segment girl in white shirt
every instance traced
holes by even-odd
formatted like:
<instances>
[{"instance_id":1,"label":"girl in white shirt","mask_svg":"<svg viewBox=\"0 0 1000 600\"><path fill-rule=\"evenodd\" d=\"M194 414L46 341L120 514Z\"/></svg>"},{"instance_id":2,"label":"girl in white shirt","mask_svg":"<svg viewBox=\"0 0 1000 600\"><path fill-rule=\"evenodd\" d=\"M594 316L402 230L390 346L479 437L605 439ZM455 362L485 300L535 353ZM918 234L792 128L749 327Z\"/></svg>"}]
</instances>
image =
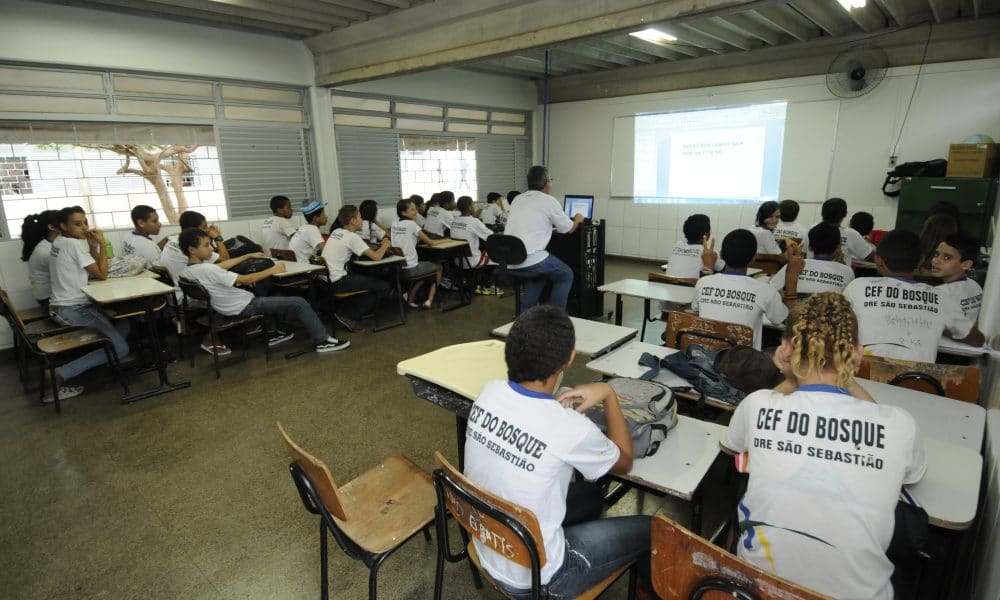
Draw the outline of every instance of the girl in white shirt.
<instances>
[{"instance_id":1,"label":"girl in white shirt","mask_svg":"<svg viewBox=\"0 0 1000 600\"><path fill-rule=\"evenodd\" d=\"M442 278L443 269L440 263L419 260L416 246L418 241L431 245L441 244L443 240L429 238L425 232L421 230L413 220L417 214L417 210L413 202L408 199L402 199L397 204L397 212L398 220L391 226L391 237L393 244L405 258L406 263L402 270L404 278L412 283L407 295L408 305L412 308L419 308L428 309L432 306L438 284ZM420 278L431 273L436 273L435 281L431 285L428 298L423 305L413 302L417 292L422 286L425 280Z\"/></svg>"},{"instance_id":2,"label":"girl in white shirt","mask_svg":"<svg viewBox=\"0 0 1000 600\"><path fill-rule=\"evenodd\" d=\"M29 270L29 278L34 298L42 307L47 309L51 293L50 272L49 266L52 242L59 235L58 216L60 211L46 210L41 213L30 215L23 220L21 233L22 243L22 261L28 262Z\"/></svg>"},{"instance_id":3,"label":"girl in white shirt","mask_svg":"<svg viewBox=\"0 0 1000 600\"><path fill-rule=\"evenodd\" d=\"M757 253L758 257L762 255L780 255L782 252L775 239L774 235L774 231L780 219L780 207L778 203L774 201L768 201L761 204L756 215L755 226L752 231L757 240Z\"/></svg>"},{"instance_id":4,"label":"girl in white shirt","mask_svg":"<svg viewBox=\"0 0 1000 600\"><path fill-rule=\"evenodd\" d=\"M362 226L358 233L365 242L372 248L378 248L381 244L382 240L386 235L386 226L378 220L378 206L375 200L363 200L358 209L360 213L362 221ZM340 224L344 227L348 224Z\"/></svg>"}]
</instances>

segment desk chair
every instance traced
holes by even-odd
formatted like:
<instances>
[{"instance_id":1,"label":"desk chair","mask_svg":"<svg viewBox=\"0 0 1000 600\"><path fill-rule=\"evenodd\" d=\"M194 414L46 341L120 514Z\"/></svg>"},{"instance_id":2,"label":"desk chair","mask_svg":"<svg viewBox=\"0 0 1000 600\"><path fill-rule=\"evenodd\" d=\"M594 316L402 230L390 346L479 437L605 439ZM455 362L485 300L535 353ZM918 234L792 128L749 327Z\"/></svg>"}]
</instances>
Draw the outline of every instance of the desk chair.
<instances>
[{"instance_id":1,"label":"desk chair","mask_svg":"<svg viewBox=\"0 0 1000 600\"><path fill-rule=\"evenodd\" d=\"M755 258L748 266L751 268L759 268L766 274L769 276L773 276L785 265L780 261L774 258L766 258L762 257L760 258Z\"/></svg>"},{"instance_id":2,"label":"desk chair","mask_svg":"<svg viewBox=\"0 0 1000 600\"><path fill-rule=\"evenodd\" d=\"M965 402L978 403L981 384L981 371L975 367L956 365L943 365L888 358L868 355L863 358L857 377L946 397Z\"/></svg>"},{"instance_id":3,"label":"desk chair","mask_svg":"<svg viewBox=\"0 0 1000 600\"><path fill-rule=\"evenodd\" d=\"M333 292L331 287L329 294L325 295L332 300L330 308L332 313L337 312L337 304L350 298L359 296L370 293L366 290L360 290L344 292ZM310 255L310 264L323 266L327 275L330 271L328 265L324 257L320 255ZM378 330L379 326L378 315L379 307L376 301L373 311L374 329ZM335 318L330 320L332 324L331 333L335 335L337 319ZM315 282L317 286L328 285L333 285L325 280L320 280ZM314 298L314 306L319 301Z\"/></svg>"},{"instance_id":4,"label":"desk chair","mask_svg":"<svg viewBox=\"0 0 1000 600\"><path fill-rule=\"evenodd\" d=\"M304 273L299 276L280 278L271 277L269 283L277 290L287 292L297 292L302 294L306 294L310 293L312 278L312 273ZM293 250L272 248L271 255L274 260L281 260L293 262L298 261Z\"/></svg>"},{"instance_id":5,"label":"desk chair","mask_svg":"<svg viewBox=\"0 0 1000 600\"><path fill-rule=\"evenodd\" d=\"M429 280L431 285L437 285L437 273L433 272L414 278L407 277L405 267L402 270L402 277L404 281L408 286L406 294L410 302L415 301L411 296L414 284L420 281ZM402 249L398 247L391 247L391 252L395 255L400 256L404 256ZM436 299L440 299L440 294L436 294Z\"/></svg>"},{"instance_id":6,"label":"desk chair","mask_svg":"<svg viewBox=\"0 0 1000 600\"><path fill-rule=\"evenodd\" d=\"M661 600L693 600L728 597L743 600L763 600L773 598L788 600L832 600L828 597L778 577L742 560L678 525L663 515L655 515L652 520L651 547L651 568L653 588Z\"/></svg>"},{"instance_id":7,"label":"desk chair","mask_svg":"<svg viewBox=\"0 0 1000 600\"><path fill-rule=\"evenodd\" d=\"M57 335L80 329L76 326L65 325L46 315L39 315L45 311L40 307L34 307L27 309L18 309L11 300L5 290L0 287L0 303L3 307L4 316L7 320L12 332L19 327L29 339L36 339L41 337ZM13 345L20 378L24 391L28 392L27 363L29 355L24 352L29 349L22 347L22 337L15 334L13 338Z\"/></svg>"},{"instance_id":8,"label":"desk chair","mask_svg":"<svg viewBox=\"0 0 1000 600\"><path fill-rule=\"evenodd\" d=\"M753 347L753 332L751 328L745 325L730 323L704 318L691 313L672 311L668 313L666 330L664 336L665 345L682 350L692 343L697 343L710 350L729 348L740 345Z\"/></svg>"},{"instance_id":9,"label":"desk chair","mask_svg":"<svg viewBox=\"0 0 1000 600\"><path fill-rule=\"evenodd\" d=\"M241 328L243 351L243 360L247 355L247 338L251 335L260 336L265 342L266 361L270 361L270 348L267 343L267 337L263 323L264 315L238 316L225 316L218 313L212 308L210 295L204 287L196 281L180 277L178 282L184 295L183 304L186 313L190 299L204 303L208 308L205 314L197 319L198 323L208 327L212 341L213 347L219 345L219 334L230 329ZM221 377L219 356L213 352L213 361L217 379ZM194 368L194 359L197 352L193 350L189 365ZM260 330L256 333L249 333L252 326L259 326Z\"/></svg>"},{"instance_id":10,"label":"desk chair","mask_svg":"<svg viewBox=\"0 0 1000 600\"><path fill-rule=\"evenodd\" d=\"M470 533L498 552L503 552L512 562L531 570L532 586L532 597L538 599L547 597L547 592L540 582L540 571L546 561L544 546L537 518L530 510L505 500L483 489L469 480L449 463L439 452L435 452L435 461L439 468L432 474L437 495L436 521L438 541L438 552L435 580L435 600L441 600L444 561L455 562L468 558L484 578L498 591L507 598L506 593L480 564L473 543L467 539ZM634 562L614 572L578 598L586 600L596 598L616 581L626 570L630 572L628 598L635 598L635 566ZM452 555L448 539L447 516L453 515L460 526L465 549ZM481 535L484 529L492 535Z\"/></svg>"},{"instance_id":11,"label":"desk chair","mask_svg":"<svg viewBox=\"0 0 1000 600\"><path fill-rule=\"evenodd\" d=\"M486 243L487 253L498 265L494 273L494 279L503 285L509 285L513 288L515 297L515 318L521 313L521 297L523 282L530 279L536 279L544 276L534 273L520 273L515 269L509 269L509 265L523 263L527 256L526 249L523 242L517 237L498 233L488 237Z\"/></svg>"},{"instance_id":12,"label":"desk chair","mask_svg":"<svg viewBox=\"0 0 1000 600\"><path fill-rule=\"evenodd\" d=\"M293 442L279 422L277 426L294 460L288 467L305 509L320 516L321 599L328 599L328 565L327 532L332 533L338 545L350 557L362 561L369 569L369 600L375 600L377 592L377 573L383 561L422 530L426 540L430 540L428 529L434 518L434 491L429 475L401 454L395 454L339 488L327 466Z\"/></svg>"}]
</instances>

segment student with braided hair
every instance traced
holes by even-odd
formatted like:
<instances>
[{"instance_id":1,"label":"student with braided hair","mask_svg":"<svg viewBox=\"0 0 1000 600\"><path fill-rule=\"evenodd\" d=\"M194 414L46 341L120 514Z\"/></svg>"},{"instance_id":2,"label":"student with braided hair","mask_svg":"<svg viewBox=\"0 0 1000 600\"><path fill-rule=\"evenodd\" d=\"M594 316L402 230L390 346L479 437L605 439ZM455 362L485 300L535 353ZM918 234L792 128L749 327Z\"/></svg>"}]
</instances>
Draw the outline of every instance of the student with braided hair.
<instances>
[{"instance_id":1,"label":"student with braided hair","mask_svg":"<svg viewBox=\"0 0 1000 600\"><path fill-rule=\"evenodd\" d=\"M919 481L927 467L919 431L912 416L901 408L877 404L858 396L854 375L863 355L858 340L858 321L843 295L826 291L800 302L789 318L785 336L774 359L788 380L777 389L756 391L745 398L735 411L723 444L732 451L749 453L749 483L737 509L740 531L737 555L779 576L837 598L890 600L894 595L890 579L894 566L886 556L894 528L894 512L901 487Z\"/></svg>"}]
</instances>

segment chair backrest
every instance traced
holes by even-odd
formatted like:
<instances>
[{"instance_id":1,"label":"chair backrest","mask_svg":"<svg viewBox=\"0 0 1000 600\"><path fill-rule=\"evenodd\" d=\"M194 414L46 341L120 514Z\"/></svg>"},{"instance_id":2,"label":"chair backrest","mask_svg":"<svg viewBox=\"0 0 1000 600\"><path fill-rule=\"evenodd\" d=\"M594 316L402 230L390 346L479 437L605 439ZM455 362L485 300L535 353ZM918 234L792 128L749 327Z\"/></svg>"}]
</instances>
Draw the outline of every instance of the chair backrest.
<instances>
[{"instance_id":1,"label":"chair backrest","mask_svg":"<svg viewBox=\"0 0 1000 600\"><path fill-rule=\"evenodd\" d=\"M648 281L651 282L663 283L690 287L694 287L698 279L690 278L683 278L670 276L660 272L650 271L648 274Z\"/></svg>"},{"instance_id":2,"label":"chair backrest","mask_svg":"<svg viewBox=\"0 0 1000 600\"><path fill-rule=\"evenodd\" d=\"M775 598L786 600L831 600L827 596L787 581L738 558L725 550L694 534L662 515L657 515L652 518L651 537L651 569L653 588L661 600L697 600L710 591L722 592L707 597L728 597L743 600L761 600Z\"/></svg>"},{"instance_id":3,"label":"chair backrest","mask_svg":"<svg viewBox=\"0 0 1000 600\"><path fill-rule=\"evenodd\" d=\"M302 449L291 439L283 428L279 421L277 427L287 446L295 462L305 474L314 489L330 514L343 521L348 521L348 516L345 505L334 479L327 466L321 461Z\"/></svg>"},{"instance_id":4,"label":"chair backrest","mask_svg":"<svg viewBox=\"0 0 1000 600\"><path fill-rule=\"evenodd\" d=\"M981 371L975 367L959 365L945 365L902 360L875 356L865 356L859 369L857 377L903 387L966 402L978 403L981 384Z\"/></svg>"},{"instance_id":5,"label":"chair backrest","mask_svg":"<svg viewBox=\"0 0 1000 600\"><path fill-rule=\"evenodd\" d=\"M753 347L753 332L751 328L745 325L724 322L705 318L689 313L677 311L668 312L666 331L664 339L667 346L682 350L692 343L697 343L711 350L722 349L740 345Z\"/></svg>"},{"instance_id":6,"label":"chair backrest","mask_svg":"<svg viewBox=\"0 0 1000 600\"><path fill-rule=\"evenodd\" d=\"M469 480L436 451L434 457L438 467L433 476L438 495L439 505L443 504L464 530L490 548L516 564L533 570L533 579L539 576L539 571L546 562L544 546L537 518L530 510L505 500L483 489Z\"/></svg>"},{"instance_id":7,"label":"chair backrest","mask_svg":"<svg viewBox=\"0 0 1000 600\"><path fill-rule=\"evenodd\" d=\"M161 265L151 265L146 268L157 275L156 279L162 283L169 286L174 287L175 284L169 271L167 268Z\"/></svg>"},{"instance_id":8,"label":"chair backrest","mask_svg":"<svg viewBox=\"0 0 1000 600\"><path fill-rule=\"evenodd\" d=\"M752 261L748 267L761 269L765 274L774 276L780 269L783 265L780 261L770 258L760 258Z\"/></svg>"},{"instance_id":9,"label":"chair backrest","mask_svg":"<svg viewBox=\"0 0 1000 600\"><path fill-rule=\"evenodd\" d=\"M273 259L280 260L284 260L294 262L298 261L296 255L294 251L289 249L285 249L271 248L271 255Z\"/></svg>"},{"instance_id":10,"label":"chair backrest","mask_svg":"<svg viewBox=\"0 0 1000 600\"><path fill-rule=\"evenodd\" d=\"M9 320L12 327L16 327L17 331L23 331L24 327L24 323L15 306L4 289L0 288L0 301L1 302L5 311L5 315Z\"/></svg>"},{"instance_id":11,"label":"chair backrest","mask_svg":"<svg viewBox=\"0 0 1000 600\"><path fill-rule=\"evenodd\" d=\"M178 284L182 291L186 297L204 302L210 305L211 301L211 297L207 290L203 285L196 281L185 277L178 277Z\"/></svg>"},{"instance_id":12,"label":"chair backrest","mask_svg":"<svg viewBox=\"0 0 1000 600\"><path fill-rule=\"evenodd\" d=\"M526 260L527 255L525 246L522 240L514 236L502 234L493 234L488 237L486 243L487 252L492 260L503 266L512 264L516 265L522 263Z\"/></svg>"}]
</instances>

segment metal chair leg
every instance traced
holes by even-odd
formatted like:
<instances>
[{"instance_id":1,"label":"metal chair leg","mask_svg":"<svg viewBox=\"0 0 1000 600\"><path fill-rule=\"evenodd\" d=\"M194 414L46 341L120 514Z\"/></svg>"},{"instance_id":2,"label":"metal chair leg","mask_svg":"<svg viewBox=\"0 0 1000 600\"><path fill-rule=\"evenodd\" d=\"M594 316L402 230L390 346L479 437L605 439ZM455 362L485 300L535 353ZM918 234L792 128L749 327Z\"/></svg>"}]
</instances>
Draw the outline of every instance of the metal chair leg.
<instances>
[{"instance_id":1,"label":"metal chair leg","mask_svg":"<svg viewBox=\"0 0 1000 600\"><path fill-rule=\"evenodd\" d=\"M377 556L377 557L370 567L369 584L369 600L376 600L377 596L377 575L380 567L384 561L392 552L390 551L383 554Z\"/></svg>"},{"instance_id":2,"label":"metal chair leg","mask_svg":"<svg viewBox=\"0 0 1000 600\"><path fill-rule=\"evenodd\" d=\"M321 517L320 522L320 544L321 566L321 600L329 600L328 579L328 553L327 530L325 524Z\"/></svg>"},{"instance_id":3,"label":"metal chair leg","mask_svg":"<svg viewBox=\"0 0 1000 600\"><path fill-rule=\"evenodd\" d=\"M210 324L210 336L212 343L212 348L211 348L213 356L215 372L216 372L216 379L221 378L221 374L219 364L219 358L217 352L215 351L218 345L217 333L214 327L214 324Z\"/></svg>"}]
</instances>

